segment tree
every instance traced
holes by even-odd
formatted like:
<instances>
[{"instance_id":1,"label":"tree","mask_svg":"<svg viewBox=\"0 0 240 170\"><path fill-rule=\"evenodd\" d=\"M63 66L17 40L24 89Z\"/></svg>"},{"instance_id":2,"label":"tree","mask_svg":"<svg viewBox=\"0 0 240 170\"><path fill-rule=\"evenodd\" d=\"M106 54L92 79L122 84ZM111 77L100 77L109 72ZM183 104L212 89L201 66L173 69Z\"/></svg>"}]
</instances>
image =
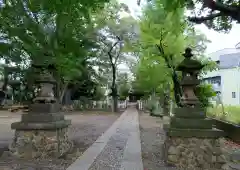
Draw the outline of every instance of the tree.
<instances>
[{"instance_id":1,"label":"tree","mask_svg":"<svg viewBox=\"0 0 240 170\"><path fill-rule=\"evenodd\" d=\"M161 0L161 2L164 6L166 10L171 11L173 11L180 6L181 7L186 7L190 10L193 15L188 17L188 20L194 23L200 24L203 23L210 28L212 28L217 31L228 31L232 28L232 23L236 22L239 23L240 21L240 1L238 0L227 0L229 1L221 0L216 0L218 1L210 0L178 0L173 2L171 1L165 0ZM138 0L138 4L140 4L140 1Z\"/></svg>"},{"instance_id":2,"label":"tree","mask_svg":"<svg viewBox=\"0 0 240 170\"><path fill-rule=\"evenodd\" d=\"M170 86L173 90L176 103L180 106L181 104L180 97L181 99L181 89L179 81L180 76L176 69L177 64L183 59L182 54L186 47L192 47L198 55L202 55L206 47L205 44L207 42L205 38L201 34L197 34L193 27L191 27L185 19L184 13L184 9L179 7L173 12L169 12L161 3L163 1L152 1L152 4L148 4L145 8L140 24L141 32L139 41L140 45L140 54L141 56L138 70L136 79L139 83L138 82L139 86L146 86L145 89L148 87L152 87L155 91L159 90L160 93L164 93L163 89Z\"/></svg>"},{"instance_id":3,"label":"tree","mask_svg":"<svg viewBox=\"0 0 240 170\"><path fill-rule=\"evenodd\" d=\"M99 39L99 46L101 47L98 56L100 56L94 60L101 66L101 70L109 75L109 72L111 72L111 78L108 77L110 84L111 94L113 101L113 112L117 112L118 93L117 80L118 66L127 60L127 55L124 50L131 40L132 35L134 31L132 26L135 20L129 16L125 17L121 17L122 12L129 13L128 9L125 4L120 4L114 0L105 6L105 10L101 12L101 15L96 16L96 20L98 24L96 27L100 30L98 31Z\"/></svg>"},{"instance_id":4,"label":"tree","mask_svg":"<svg viewBox=\"0 0 240 170\"><path fill-rule=\"evenodd\" d=\"M189 0L188 1L182 2L184 6L185 5L196 14L192 17L188 17L189 21L199 24L203 23L210 28L214 28L213 29L218 31L222 30L227 31L232 28L232 23L235 21L239 23L240 21L240 1L236 0L230 0L226 1L220 0L221 1L207 0L198 1ZM197 5L198 7L199 3L201 3L201 7L200 11L198 11L197 10ZM198 13L197 17L196 15L197 11Z\"/></svg>"},{"instance_id":5,"label":"tree","mask_svg":"<svg viewBox=\"0 0 240 170\"><path fill-rule=\"evenodd\" d=\"M124 100L128 97L130 88L130 83L129 85L130 81L129 83L128 73L119 73L117 77L117 85L119 94L119 98L120 100Z\"/></svg>"},{"instance_id":6,"label":"tree","mask_svg":"<svg viewBox=\"0 0 240 170\"><path fill-rule=\"evenodd\" d=\"M150 5L146 6L142 20L141 25L141 38L140 42L141 44L141 48L146 49L142 53L145 58L150 61L150 68L156 68L151 71L156 71L157 70L162 73L163 77L156 77L159 74L153 73L149 74L149 76L154 76L157 78L152 79L152 83L154 82L155 89L161 84L165 84L162 82L169 82L169 74L172 78L174 87L176 101L179 105L180 101L180 97L181 93L180 88L178 81L178 77L175 70L175 66L181 58L181 54L186 45L186 41L184 41L185 35L184 37L183 33L186 27L184 21L182 21L183 17L183 10L178 8L178 13L169 13L165 11L161 4L156 3L154 8ZM145 69L149 71L149 68ZM173 27L173 23L175 24Z\"/></svg>"},{"instance_id":7,"label":"tree","mask_svg":"<svg viewBox=\"0 0 240 170\"><path fill-rule=\"evenodd\" d=\"M9 62L12 62L18 65L24 65L25 68L31 69L31 63L36 63L38 62L44 65L47 63L51 63L55 65L56 69L54 76L57 81L57 96L60 102L61 102L70 82L74 80L88 68L85 63L94 55L94 51L92 50L96 45L96 36L92 37L94 31L94 22L91 21L91 17L97 9L103 5L108 0L80 1L63 1L60 3L57 1L51 1L51 3L45 0L41 1L9 0L1 2L0 20L1 18L0 33L1 38L0 45L0 54L2 58Z\"/></svg>"}]
</instances>

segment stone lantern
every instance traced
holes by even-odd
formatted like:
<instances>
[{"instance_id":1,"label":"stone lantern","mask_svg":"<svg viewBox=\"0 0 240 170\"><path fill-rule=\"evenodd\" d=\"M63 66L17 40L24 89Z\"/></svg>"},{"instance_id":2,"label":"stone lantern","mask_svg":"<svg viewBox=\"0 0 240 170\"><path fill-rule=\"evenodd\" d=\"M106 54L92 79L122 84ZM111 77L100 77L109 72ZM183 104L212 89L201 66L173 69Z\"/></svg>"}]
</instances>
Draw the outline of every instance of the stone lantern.
<instances>
[{"instance_id":1,"label":"stone lantern","mask_svg":"<svg viewBox=\"0 0 240 170\"><path fill-rule=\"evenodd\" d=\"M199 61L191 59L191 58L193 55L190 48L188 48L184 51L186 52L182 55L186 58L178 65L177 70L178 71L182 71L182 77L181 84L183 92L182 101L184 105L189 106L195 106L200 103L194 92L195 89L197 85L199 85L200 82L197 77L199 72L204 66Z\"/></svg>"},{"instance_id":2,"label":"stone lantern","mask_svg":"<svg viewBox=\"0 0 240 170\"><path fill-rule=\"evenodd\" d=\"M35 82L37 83L35 84L39 84L40 87L39 92L37 96L33 101L33 102L38 103L55 103L56 101L53 90L54 85L56 85L56 81L55 81L50 73L45 71L45 72L41 74Z\"/></svg>"},{"instance_id":3,"label":"stone lantern","mask_svg":"<svg viewBox=\"0 0 240 170\"><path fill-rule=\"evenodd\" d=\"M10 152L20 157L28 159L33 158L40 158L57 157L61 156L67 152L71 149L72 143L68 139L67 133L68 127L71 123L71 121L64 118L64 114L60 112L60 105L54 97L53 88L56 83L51 74L48 68L40 64L36 65L36 64L32 66L40 72L35 81L40 87L39 91L35 99L33 99L33 103L29 105L29 112L22 115L20 122L16 122L11 125L11 129L15 129L15 134L14 139L12 143L9 148Z\"/></svg>"},{"instance_id":4,"label":"stone lantern","mask_svg":"<svg viewBox=\"0 0 240 170\"><path fill-rule=\"evenodd\" d=\"M193 56L190 48L186 48L184 56L185 58L177 67L178 71L182 71L182 77L181 84L183 92L182 101L183 106L175 109L174 115L170 120L170 125L166 129L166 139L164 145L165 157L165 161L169 164L176 166L180 170L192 170L196 169L213 170L221 169L221 167L225 162L220 158L224 157L221 148L221 138L225 135L223 131L216 129L212 128L212 120L206 117L205 108L201 107L200 103L194 92L196 87L199 83L198 74L204 66L198 61L191 58Z\"/></svg>"}]
</instances>

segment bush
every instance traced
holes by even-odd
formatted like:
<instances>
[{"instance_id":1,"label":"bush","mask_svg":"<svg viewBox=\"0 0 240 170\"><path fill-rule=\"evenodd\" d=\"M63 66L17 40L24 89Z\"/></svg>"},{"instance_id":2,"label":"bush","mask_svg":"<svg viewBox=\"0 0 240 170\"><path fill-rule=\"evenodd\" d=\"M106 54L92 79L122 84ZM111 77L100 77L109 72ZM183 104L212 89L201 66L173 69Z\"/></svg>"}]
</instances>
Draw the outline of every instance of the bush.
<instances>
[{"instance_id":1,"label":"bush","mask_svg":"<svg viewBox=\"0 0 240 170\"><path fill-rule=\"evenodd\" d=\"M210 109L210 106L207 110L207 115L211 117L215 117L215 118L223 120L234 123L235 124L236 124L240 125L240 106L224 106L224 112L226 113L223 113L222 106L218 105L220 106L215 107L211 107Z\"/></svg>"},{"instance_id":2,"label":"bush","mask_svg":"<svg viewBox=\"0 0 240 170\"><path fill-rule=\"evenodd\" d=\"M150 114L153 114L154 110L156 110L156 106L154 102L153 101L149 101L146 106L146 109L150 111Z\"/></svg>"},{"instance_id":3,"label":"bush","mask_svg":"<svg viewBox=\"0 0 240 170\"><path fill-rule=\"evenodd\" d=\"M215 96L216 96L216 94L214 90L212 89L212 85L206 84L199 84L201 85L197 86L195 93L196 91L196 95L201 103L203 107L206 107L204 108L211 106L210 99L211 98Z\"/></svg>"}]
</instances>

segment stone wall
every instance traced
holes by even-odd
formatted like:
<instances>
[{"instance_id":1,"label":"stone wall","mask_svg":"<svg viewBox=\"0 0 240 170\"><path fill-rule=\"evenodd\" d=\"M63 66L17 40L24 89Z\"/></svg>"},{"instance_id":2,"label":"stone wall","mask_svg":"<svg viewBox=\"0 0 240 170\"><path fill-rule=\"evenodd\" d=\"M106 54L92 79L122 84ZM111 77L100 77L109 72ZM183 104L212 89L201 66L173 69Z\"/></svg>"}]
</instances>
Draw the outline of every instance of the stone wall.
<instances>
[{"instance_id":1,"label":"stone wall","mask_svg":"<svg viewBox=\"0 0 240 170\"><path fill-rule=\"evenodd\" d=\"M12 143L9 148L11 153L19 157L27 159L30 158L44 158L55 157L59 157L67 152L68 152L70 148L71 150L72 144L68 139L67 130L67 128L62 128L64 129L50 130L33 130L23 131L17 130L15 131L15 135Z\"/></svg>"},{"instance_id":2,"label":"stone wall","mask_svg":"<svg viewBox=\"0 0 240 170\"><path fill-rule=\"evenodd\" d=\"M221 138L213 139L195 138L197 137L190 138L176 137L167 137L166 141L165 142L165 155L165 159L168 164L176 166L179 170L221 170L226 163L227 159L224 154L223 148L224 142L225 141Z\"/></svg>"}]
</instances>

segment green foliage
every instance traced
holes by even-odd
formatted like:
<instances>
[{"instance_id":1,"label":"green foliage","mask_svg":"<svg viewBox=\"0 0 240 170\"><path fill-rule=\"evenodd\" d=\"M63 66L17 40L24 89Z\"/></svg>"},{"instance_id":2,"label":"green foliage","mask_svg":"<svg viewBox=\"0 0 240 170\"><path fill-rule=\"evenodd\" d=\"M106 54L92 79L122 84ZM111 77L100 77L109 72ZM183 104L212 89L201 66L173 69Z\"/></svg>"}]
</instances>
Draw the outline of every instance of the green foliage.
<instances>
[{"instance_id":1,"label":"green foliage","mask_svg":"<svg viewBox=\"0 0 240 170\"><path fill-rule=\"evenodd\" d=\"M119 99L122 100L126 100L126 98L127 98L129 93L127 92L129 92L129 88L126 86L122 86L119 91Z\"/></svg>"},{"instance_id":2,"label":"green foliage","mask_svg":"<svg viewBox=\"0 0 240 170\"><path fill-rule=\"evenodd\" d=\"M135 48L139 48L140 45L140 60L137 68L136 75L136 87L148 94L155 92L161 92L168 83L170 83L171 79L172 70L168 68L163 57L159 52L155 45L161 42L164 46L164 51L165 55L169 57L169 55L174 54L174 59L178 60L181 58L181 54L185 46L183 33L184 29L184 22L180 21L183 15L182 10L179 10L179 16L172 13L168 13L162 8L161 4L156 3L154 7L148 5L144 10L144 14L141 19L140 26L140 32L139 43Z\"/></svg>"},{"instance_id":3,"label":"green foliage","mask_svg":"<svg viewBox=\"0 0 240 170\"><path fill-rule=\"evenodd\" d=\"M96 86L94 90L93 98L92 99L96 101L103 100L105 97L105 91L102 87L98 86Z\"/></svg>"},{"instance_id":4,"label":"green foliage","mask_svg":"<svg viewBox=\"0 0 240 170\"><path fill-rule=\"evenodd\" d=\"M118 75L117 79L117 83L119 98L121 100L125 100L128 96L130 88L129 80L128 78L128 74L126 73L121 73L119 74Z\"/></svg>"},{"instance_id":5,"label":"green foliage","mask_svg":"<svg viewBox=\"0 0 240 170\"><path fill-rule=\"evenodd\" d=\"M140 33L138 43L135 48L135 51L139 50L140 59L138 64L136 68L136 78L134 82L134 87L148 95L151 95L152 93L163 94L166 88L170 86L176 99L179 92L178 78L180 75L176 71L176 67L180 61L181 62L183 58L182 54L186 47L192 47L194 51L198 58L203 61L207 64L209 64L207 68L208 70L212 67L207 60L205 59L203 54L206 48L206 43L209 42L205 36L199 32L194 29L186 20L184 14L185 10L179 4L175 9L175 11L170 11L166 8L167 2L163 0L159 1L153 1L144 8L142 17L140 19Z\"/></svg>"},{"instance_id":6,"label":"green foliage","mask_svg":"<svg viewBox=\"0 0 240 170\"><path fill-rule=\"evenodd\" d=\"M177 0L173 1L165 0L149 0L149 5L154 4L158 2L162 4L165 10L172 12L179 8L183 8L184 7L190 11L191 13L189 20L193 22L198 24L203 23L208 27L213 29L217 31L229 31L232 27L232 25L235 21L240 22L239 11L240 4L238 0L230 0L226 1L222 0L217 1L211 0Z\"/></svg>"},{"instance_id":7,"label":"green foliage","mask_svg":"<svg viewBox=\"0 0 240 170\"><path fill-rule=\"evenodd\" d=\"M93 66L91 62L96 53L93 49L98 47L95 27L96 24L93 17L98 10L103 7L105 2L109 0L78 1L74 0L69 2L65 0L60 3L57 1L38 1L34 0L28 1L17 1L7 0L2 2L1 3L0 18L1 22L0 29L0 36L1 40L0 47L0 57L6 61L13 63L28 70L25 75L25 80L29 80L33 78L32 74L31 63L46 64L53 63L56 67L56 71L54 72L54 76L57 81L58 92L63 94L68 85L73 83L78 84L79 77L91 74L91 79L98 79L92 68ZM58 94L57 97L60 97L64 95Z\"/></svg>"},{"instance_id":8,"label":"green foliage","mask_svg":"<svg viewBox=\"0 0 240 170\"><path fill-rule=\"evenodd\" d=\"M117 80L119 71L118 68L119 65L128 61L128 57L125 48L131 43L131 39L134 31L133 32L134 27L132 25L136 22L130 15L127 6L123 4L119 4L116 0L112 0L110 3L106 4L104 10L100 11L94 17L96 23L96 28L98 29L97 33L99 41L98 44L100 48L97 53L99 58L95 58L96 63L98 63L101 67L101 73L106 81L111 90L110 94L113 99L113 107L115 112L117 109L117 101L119 94L118 90L121 90L121 93L126 93L126 90L124 86L118 87ZM127 16L125 17L120 17L124 12ZM121 94L120 98L124 98L125 94Z\"/></svg>"},{"instance_id":9,"label":"green foliage","mask_svg":"<svg viewBox=\"0 0 240 170\"><path fill-rule=\"evenodd\" d=\"M211 98L216 96L216 94L214 90L212 89L212 85L206 84L203 84L199 85L196 89L195 94L196 92L196 95L200 101L203 107L205 107L205 108L210 106L211 105L209 101L210 99Z\"/></svg>"},{"instance_id":10,"label":"green foliage","mask_svg":"<svg viewBox=\"0 0 240 170\"><path fill-rule=\"evenodd\" d=\"M146 108L148 111L149 109L151 116L157 108L156 106L156 102L152 100L151 100L147 103Z\"/></svg>"}]
</instances>

